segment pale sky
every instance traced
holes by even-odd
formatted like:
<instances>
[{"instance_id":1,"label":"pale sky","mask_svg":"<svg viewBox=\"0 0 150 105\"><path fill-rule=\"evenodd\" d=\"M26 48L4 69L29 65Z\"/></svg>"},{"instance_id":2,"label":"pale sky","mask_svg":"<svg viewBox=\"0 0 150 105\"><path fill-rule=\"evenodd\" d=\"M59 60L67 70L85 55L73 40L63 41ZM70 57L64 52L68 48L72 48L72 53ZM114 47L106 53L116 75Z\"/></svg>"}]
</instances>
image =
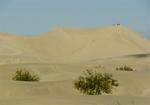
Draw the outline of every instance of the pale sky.
<instances>
[{"instance_id":1,"label":"pale sky","mask_svg":"<svg viewBox=\"0 0 150 105\"><path fill-rule=\"evenodd\" d=\"M125 25L136 31L143 33L145 36L150 37L150 0L0 0L0 32L6 32L15 34L30 35L34 35L49 31L50 30L54 27L59 26L65 27L68 28L91 28L98 27L109 26L113 24L118 23Z\"/></svg>"}]
</instances>

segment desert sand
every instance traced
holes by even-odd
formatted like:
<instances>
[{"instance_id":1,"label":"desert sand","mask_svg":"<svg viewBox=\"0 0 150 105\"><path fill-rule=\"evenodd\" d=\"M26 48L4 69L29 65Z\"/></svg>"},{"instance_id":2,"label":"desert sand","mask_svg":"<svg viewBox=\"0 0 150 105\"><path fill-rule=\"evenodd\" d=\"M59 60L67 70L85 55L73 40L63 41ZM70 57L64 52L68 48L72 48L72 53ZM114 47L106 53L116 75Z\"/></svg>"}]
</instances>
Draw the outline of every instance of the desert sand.
<instances>
[{"instance_id":1,"label":"desert sand","mask_svg":"<svg viewBox=\"0 0 150 105\"><path fill-rule=\"evenodd\" d=\"M0 33L0 100L0 105L150 105L150 41L142 37L136 32L124 26L118 26L114 25L114 26L91 29L70 29L59 27L53 29L52 31L35 36L21 36L13 35L5 33ZM117 79L120 85L113 90L113 93L108 95L106 94L96 96L92 95L84 95L75 89L73 83L86 69L92 69L101 72L113 73L115 79ZM13 81L12 78L17 68L25 68L39 75L41 79L40 82L31 82ZM127 65L133 67L137 71L128 72L120 71L116 71L115 68L121 65Z\"/></svg>"}]
</instances>

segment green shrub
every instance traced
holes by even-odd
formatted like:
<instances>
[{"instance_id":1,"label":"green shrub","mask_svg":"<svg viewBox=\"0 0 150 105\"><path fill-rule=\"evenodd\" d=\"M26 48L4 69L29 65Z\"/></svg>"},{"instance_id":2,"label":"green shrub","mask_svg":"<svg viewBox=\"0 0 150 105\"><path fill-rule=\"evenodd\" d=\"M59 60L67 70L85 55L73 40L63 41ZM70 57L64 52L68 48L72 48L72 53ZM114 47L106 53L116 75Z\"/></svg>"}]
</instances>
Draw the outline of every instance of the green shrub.
<instances>
[{"instance_id":1,"label":"green shrub","mask_svg":"<svg viewBox=\"0 0 150 105\"><path fill-rule=\"evenodd\" d=\"M128 66L124 65L124 66L117 67L116 70L119 71L136 71L134 69Z\"/></svg>"},{"instance_id":2,"label":"green shrub","mask_svg":"<svg viewBox=\"0 0 150 105\"><path fill-rule=\"evenodd\" d=\"M11 79L18 81L39 81L40 80L39 76L38 76L35 74L31 74L29 71L20 69L21 70L17 70L13 78Z\"/></svg>"},{"instance_id":3,"label":"green shrub","mask_svg":"<svg viewBox=\"0 0 150 105\"><path fill-rule=\"evenodd\" d=\"M77 79L74 83L75 88L81 92L82 93L89 95L101 95L103 93L109 94L112 93L113 86L114 87L116 87L120 84L116 81L118 80L113 79L113 75L108 73L99 73L95 71L94 73L92 70L88 70L84 73L86 74L82 76L79 76L78 81Z\"/></svg>"}]
</instances>

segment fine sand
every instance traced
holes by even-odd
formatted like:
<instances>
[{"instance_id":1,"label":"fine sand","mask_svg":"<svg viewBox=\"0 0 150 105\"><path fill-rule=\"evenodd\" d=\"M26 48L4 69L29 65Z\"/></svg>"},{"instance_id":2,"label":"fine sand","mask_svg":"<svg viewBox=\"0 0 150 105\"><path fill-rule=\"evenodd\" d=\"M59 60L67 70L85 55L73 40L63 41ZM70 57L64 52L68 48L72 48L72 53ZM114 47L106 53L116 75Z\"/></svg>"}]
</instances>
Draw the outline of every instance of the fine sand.
<instances>
[{"instance_id":1,"label":"fine sand","mask_svg":"<svg viewBox=\"0 0 150 105\"><path fill-rule=\"evenodd\" d=\"M4 33L0 33L0 105L150 105L150 41L143 38L137 33L126 27L122 26L110 26L110 27L91 29L75 29L55 28L50 32L45 33L37 36L21 36L11 35ZM74 82L86 69L90 69L95 70L102 72L112 73L119 83L119 87L113 89L113 93L109 95L105 94L97 96L88 95L84 95L80 93L74 87ZM15 72L19 68L24 68L39 75L41 79L40 82L29 82L13 81L12 78ZM137 71L116 71L115 68L123 65L127 65L135 69Z\"/></svg>"}]
</instances>

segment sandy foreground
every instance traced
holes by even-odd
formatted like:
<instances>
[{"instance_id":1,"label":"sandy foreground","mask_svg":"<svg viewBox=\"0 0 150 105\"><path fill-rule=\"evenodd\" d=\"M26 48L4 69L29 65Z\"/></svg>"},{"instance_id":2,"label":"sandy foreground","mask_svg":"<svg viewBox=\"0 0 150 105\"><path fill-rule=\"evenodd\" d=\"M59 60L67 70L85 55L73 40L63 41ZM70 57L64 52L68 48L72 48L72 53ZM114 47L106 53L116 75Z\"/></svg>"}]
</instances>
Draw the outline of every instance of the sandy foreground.
<instances>
[{"instance_id":1,"label":"sandy foreground","mask_svg":"<svg viewBox=\"0 0 150 105\"><path fill-rule=\"evenodd\" d=\"M0 36L0 101L0 105L150 105L150 42L147 40L141 37L136 33L125 27L121 26L110 26L112 27L83 30L77 29L69 29L57 28L52 31L36 37L26 37L12 36L7 34L1 33ZM102 72L112 73L115 79L117 79L120 85L114 89L112 94L108 95L104 94L99 96L93 96L80 94L74 87L74 82L83 72L85 69L89 69L96 70ZM27 82L13 81L12 78L17 68L25 68L39 75L42 80L39 82ZM130 66L137 71L126 72L122 71L116 71L115 68L121 65L126 65Z\"/></svg>"}]
</instances>

